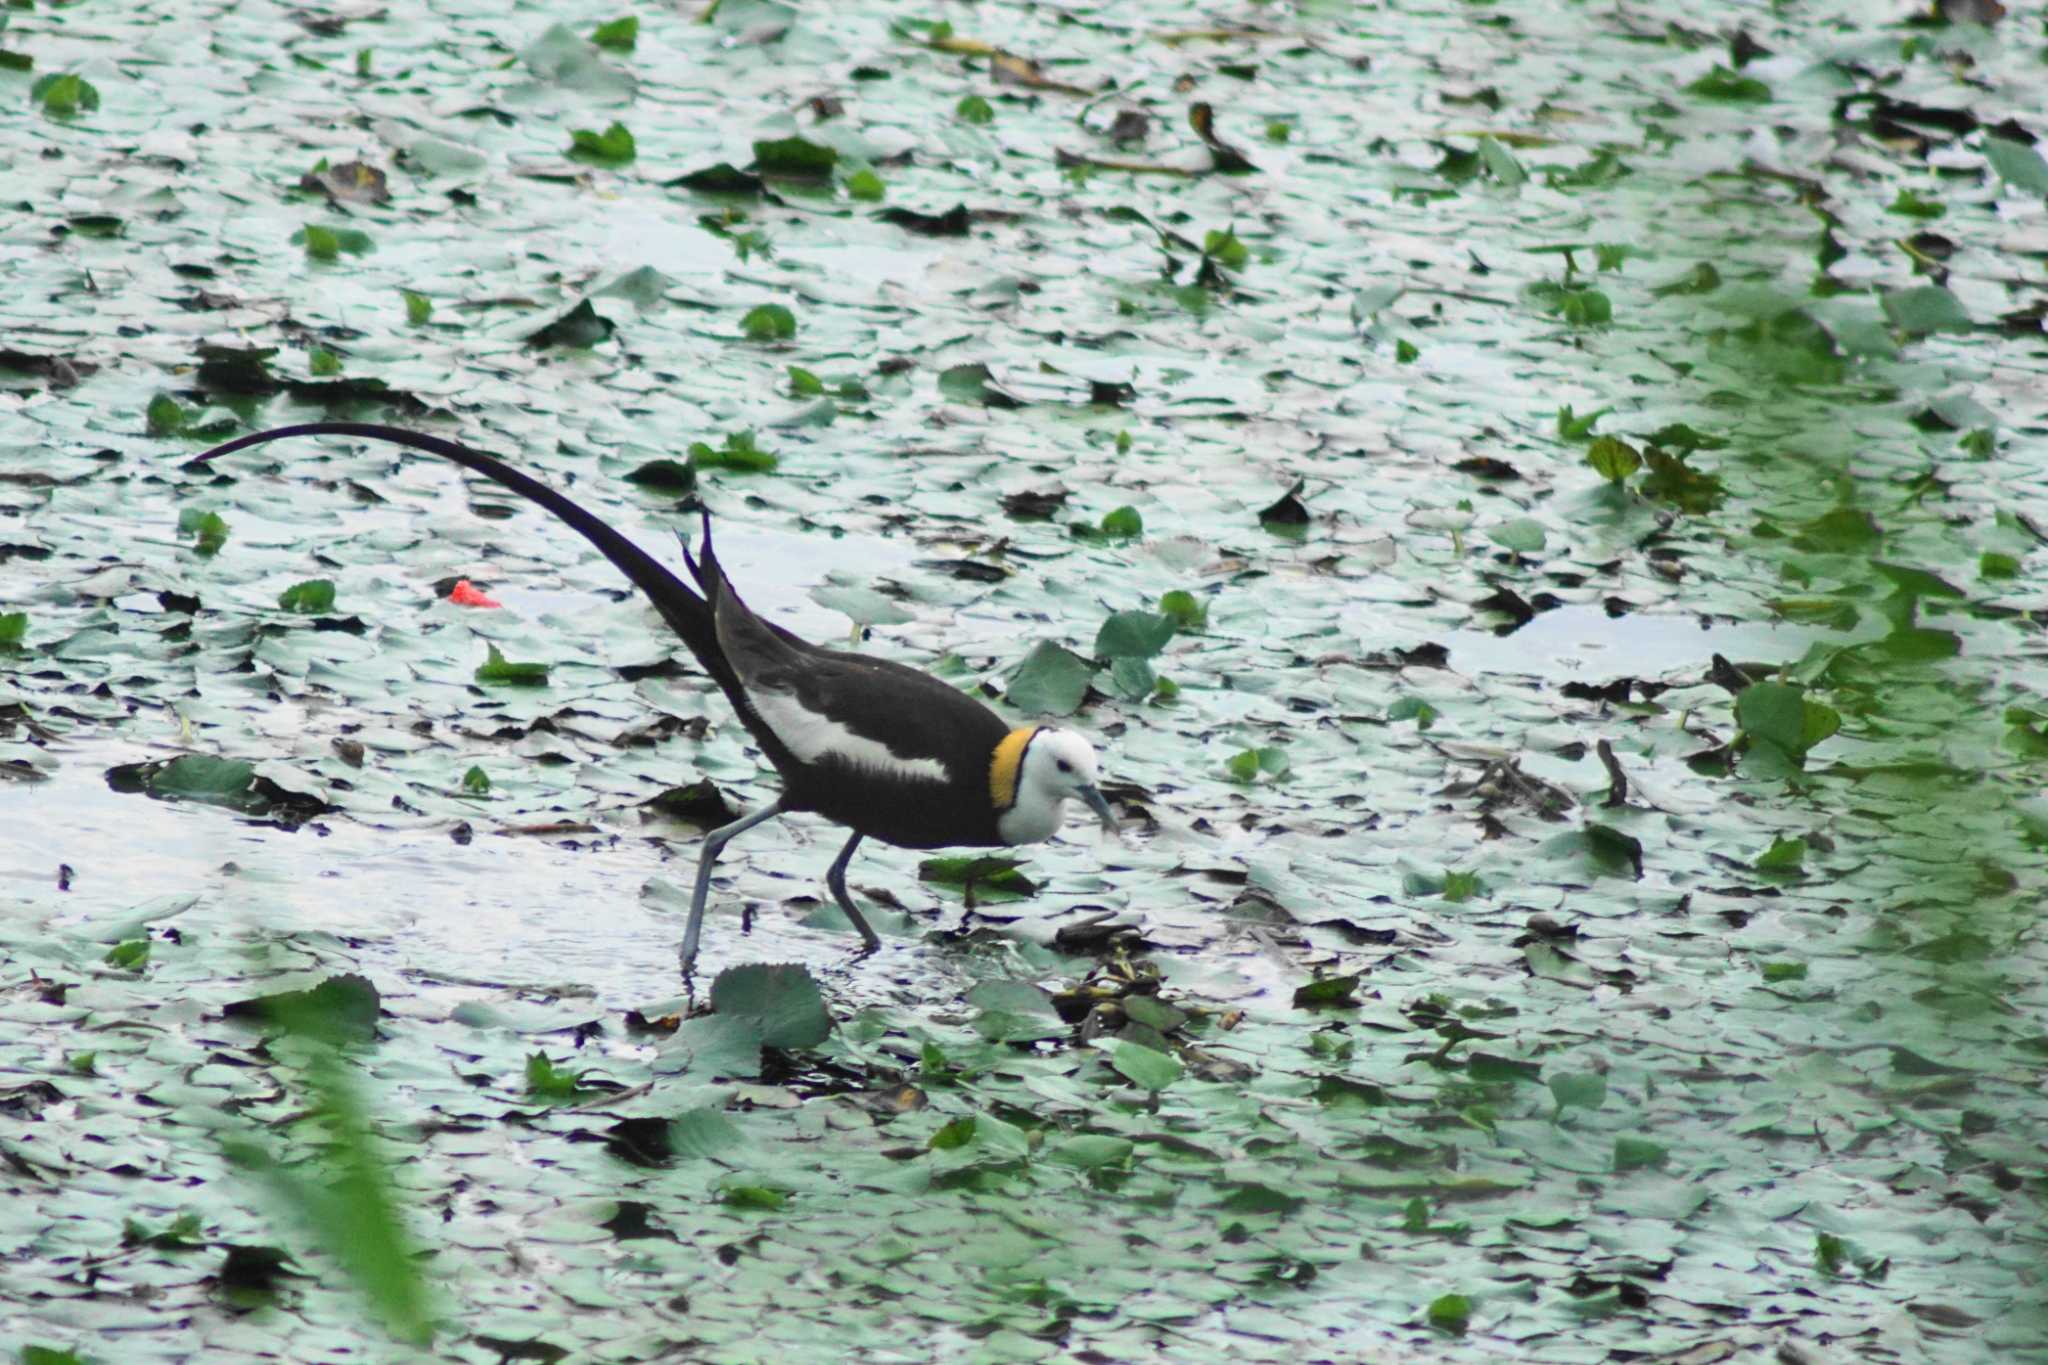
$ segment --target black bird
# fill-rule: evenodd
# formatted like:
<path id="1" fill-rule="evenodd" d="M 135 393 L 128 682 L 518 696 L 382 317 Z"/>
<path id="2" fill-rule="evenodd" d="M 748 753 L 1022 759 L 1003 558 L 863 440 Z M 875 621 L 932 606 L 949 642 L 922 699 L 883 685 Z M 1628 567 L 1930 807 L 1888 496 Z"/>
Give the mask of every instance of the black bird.
<path id="1" fill-rule="evenodd" d="M 252 433 L 205 451 L 193 464 L 271 441 L 298 436 L 335 435 L 385 441 L 440 455 L 508 487 L 555 514 L 590 542 L 644 593 L 723 692 L 784 783 L 778 800 L 705 836 L 680 957 L 686 978 L 693 969 L 713 865 L 727 841 L 781 813 L 814 812 L 853 831 L 826 874 L 833 898 L 865 941 L 861 957 L 879 949 L 880 940 L 847 892 L 845 870 L 863 837 L 909 848 L 1016 845 L 1044 841 L 1060 829 L 1069 797 L 1084 802 L 1113 830 L 1116 817 L 1097 786 L 1094 748 L 1076 732 L 1048 726 L 1011 727 L 986 706 L 939 679 L 901 664 L 813 645 L 751 612 L 726 580 L 714 551 L 708 510 L 698 551 L 682 547 L 695 590 L 614 529 L 554 489 L 491 456 L 438 437 L 375 424 L 317 421 Z"/>

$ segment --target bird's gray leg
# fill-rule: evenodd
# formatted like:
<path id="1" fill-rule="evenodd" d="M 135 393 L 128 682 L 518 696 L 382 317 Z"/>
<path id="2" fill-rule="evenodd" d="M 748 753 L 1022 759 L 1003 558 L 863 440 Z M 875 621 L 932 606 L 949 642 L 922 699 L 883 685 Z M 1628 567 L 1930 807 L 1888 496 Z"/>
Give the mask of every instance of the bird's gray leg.
<path id="1" fill-rule="evenodd" d="M 860 955 L 864 957 L 877 951 L 881 945 L 878 936 L 850 897 L 845 880 L 847 868 L 856 849 L 863 837 L 861 833 L 854 832 L 828 869 L 827 883 L 835 901 L 862 937 L 865 945 Z"/>
<path id="2" fill-rule="evenodd" d="M 779 798 L 765 807 L 711 832 L 705 838 L 702 846 L 691 906 L 679 955 L 682 973 L 686 980 L 692 976 L 713 867 L 724 845 L 734 837 L 782 813 L 781 799 Z"/>

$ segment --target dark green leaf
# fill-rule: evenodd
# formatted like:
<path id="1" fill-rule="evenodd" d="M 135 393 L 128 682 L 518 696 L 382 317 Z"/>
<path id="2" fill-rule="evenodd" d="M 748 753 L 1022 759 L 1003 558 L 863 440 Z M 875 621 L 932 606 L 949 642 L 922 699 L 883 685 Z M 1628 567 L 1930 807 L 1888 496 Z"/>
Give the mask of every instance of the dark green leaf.
<path id="1" fill-rule="evenodd" d="M 1617 1137 L 1614 1144 L 1613 1163 L 1614 1169 L 1619 1172 L 1661 1166 L 1668 1160 L 1669 1152 L 1666 1146 L 1646 1139 L 1629 1137 Z"/>
<path id="2" fill-rule="evenodd" d="M 756 169 L 765 177 L 793 180 L 823 181 L 829 178 L 838 158 L 838 153 L 832 148 L 794 136 L 782 139 L 753 142 Z"/>
<path id="3" fill-rule="evenodd" d="M 1739 103 L 1762 103 L 1773 98 L 1769 87 L 1756 79 L 1742 76 L 1726 67 L 1716 65 L 1709 74 L 1698 79 L 1685 87 L 1687 92 L 1705 100 Z"/>

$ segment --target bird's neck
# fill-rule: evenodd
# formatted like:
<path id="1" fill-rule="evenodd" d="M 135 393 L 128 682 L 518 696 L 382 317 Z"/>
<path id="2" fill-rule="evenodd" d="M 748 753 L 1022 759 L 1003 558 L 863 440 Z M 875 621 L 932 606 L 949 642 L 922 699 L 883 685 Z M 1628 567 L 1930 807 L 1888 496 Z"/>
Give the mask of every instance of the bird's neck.
<path id="1" fill-rule="evenodd" d="M 1030 742 L 1044 726 L 1026 726 L 1012 730 L 998 743 L 992 753 L 989 771 L 989 793 L 992 807 L 999 815 L 1013 809 L 1016 803 L 1023 761 Z"/>

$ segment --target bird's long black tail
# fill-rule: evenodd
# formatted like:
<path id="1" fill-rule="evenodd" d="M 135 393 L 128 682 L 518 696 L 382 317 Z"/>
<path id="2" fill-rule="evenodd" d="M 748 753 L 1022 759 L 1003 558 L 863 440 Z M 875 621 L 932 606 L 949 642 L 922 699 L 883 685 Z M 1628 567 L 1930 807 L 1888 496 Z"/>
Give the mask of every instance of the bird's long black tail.
<path id="1" fill-rule="evenodd" d="M 247 434 L 202 453 L 189 463 L 198 464 L 254 446 L 289 437 L 335 435 L 383 441 L 439 455 L 494 480 L 549 510 L 591 543 L 650 599 L 654 606 L 729 697 L 738 693 L 738 682 L 719 647 L 710 609 L 705 599 L 629 539 L 551 487 L 489 455 L 442 438 L 379 424 L 340 422 L 312 422 Z"/>

